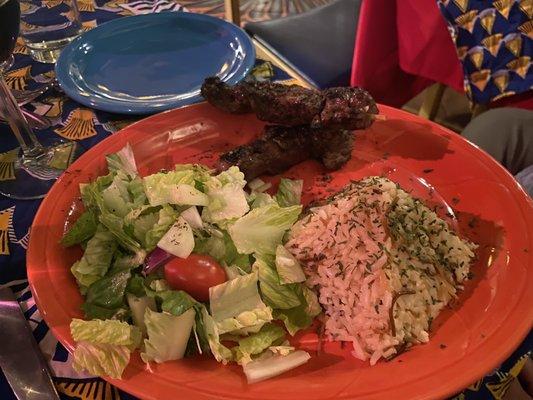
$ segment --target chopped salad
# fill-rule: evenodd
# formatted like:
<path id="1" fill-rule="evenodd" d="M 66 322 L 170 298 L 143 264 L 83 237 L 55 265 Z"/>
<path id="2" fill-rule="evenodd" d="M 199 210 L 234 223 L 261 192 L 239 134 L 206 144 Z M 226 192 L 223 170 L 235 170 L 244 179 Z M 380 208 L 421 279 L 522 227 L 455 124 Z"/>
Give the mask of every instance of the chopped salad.
<path id="1" fill-rule="evenodd" d="M 134 350 L 139 349 L 142 360 L 147 364 L 168 362 L 197 354 L 210 354 L 220 363 L 234 362 L 241 365 L 249 383 L 269 378 L 308 362 L 309 354 L 290 345 L 287 337 L 310 326 L 321 310 L 316 294 L 304 284 L 305 276 L 299 263 L 283 245 L 286 233 L 297 220 L 302 210 L 300 202 L 303 181 L 282 178 L 276 195 L 267 194 L 270 185 L 258 179 L 248 183 L 236 166 L 217 174 L 202 165 L 185 164 L 144 177 L 139 176 L 132 148 L 128 146 L 106 157 L 109 173 L 92 182 L 79 185 L 85 210 L 63 237 L 62 243 L 65 247 L 80 245 L 84 250 L 83 256 L 70 267 L 85 300 L 82 307 L 86 319 L 73 319 L 70 326 L 76 345 L 74 352 L 74 367 L 92 374 L 120 378 Z"/>

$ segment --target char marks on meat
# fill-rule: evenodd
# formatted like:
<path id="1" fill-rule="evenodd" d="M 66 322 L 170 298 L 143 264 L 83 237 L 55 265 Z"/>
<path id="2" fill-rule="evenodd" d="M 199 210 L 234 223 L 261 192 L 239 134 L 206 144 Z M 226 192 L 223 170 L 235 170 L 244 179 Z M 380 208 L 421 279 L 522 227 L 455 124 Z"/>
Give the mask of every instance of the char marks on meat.
<path id="1" fill-rule="evenodd" d="M 339 87 L 327 89 L 322 92 L 325 100 L 324 105 L 319 115 L 315 116 L 312 122 L 312 127 L 327 127 L 333 129 L 343 129 L 350 130 L 365 129 L 371 126 L 373 122 L 373 115 L 378 114 L 378 109 L 374 100 L 366 90 L 356 87 Z"/>
<path id="2" fill-rule="evenodd" d="M 245 145 L 240 146 L 224 154 L 220 158 L 219 169 L 225 169 L 232 165 L 236 165 L 245 174 L 247 181 L 264 174 L 274 175 L 280 173 L 301 162 L 311 158 L 321 161 L 327 169 L 334 170 L 341 168 L 350 158 L 354 139 L 353 134 L 348 131 L 336 131 L 317 129 L 306 126 L 300 126 L 288 127 L 276 125 L 265 126 L 264 134 L 257 139 Z"/>
<path id="3" fill-rule="evenodd" d="M 254 112 L 260 120 L 275 124 L 266 126 L 262 137 L 222 155 L 220 159 L 219 168 L 225 169 L 232 165 L 237 165 L 249 180 L 264 174 L 275 175 L 309 158 L 319 160 L 329 170 L 339 169 L 350 159 L 353 147 L 354 137 L 352 130 L 368 128 L 373 122 L 378 111 L 377 105 L 368 92 L 360 88 L 345 87 L 328 89 L 321 91 L 308 89 L 295 85 L 285 85 L 267 82 L 244 82 L 230 87 L 217 78 L 208 78 L 202 86 L 201 93 L 210 104 L 227 112 L 234 113 Z"/>
<path id="4" fill-rule="evenodd" d="M 373 123 L 373 115 L 377 114 L 378 110 L 375 102 L 368 92 L 360 88 L 345 87 L 333 88 L 320 91 L 304 88 L 297 85 L 285 85 L 277 83 L 265 82 L 249 83 L 245 82 L 232 86 L 225 84 L 218 78 L 207 78 L 202 86 L 201 93 L 208 102 L 218 108 L 231 113 L 243 113 L 253 111 L 260 120 L 275 124 L 288 126 L 305 125 L 310 125 L 314 127 L 351 130 L 368 128 Z"/>
<path id="5" fill-rule="evenodd" d="M 203 82 L 201 89 L 201 94 L 209 103 L 225 112 L 236 114 L 250 113 L 252 109 L 250 104 L 246 87 L 242 84 L 230 86 L 221 81 L 218 77 L 209 77 Z"/>
<path id="6" fill-rule="evenodd" d="M 281 125 L 293 126 L 309 124 L 321 111 L 325 100 L 319 91 L 307 89 L 297 85 L 285 85 L 268 82 L 260 82 L 253 84 L 244 84 L 248 93 L 250 103 L 253 111 L 259 120 Z"/>

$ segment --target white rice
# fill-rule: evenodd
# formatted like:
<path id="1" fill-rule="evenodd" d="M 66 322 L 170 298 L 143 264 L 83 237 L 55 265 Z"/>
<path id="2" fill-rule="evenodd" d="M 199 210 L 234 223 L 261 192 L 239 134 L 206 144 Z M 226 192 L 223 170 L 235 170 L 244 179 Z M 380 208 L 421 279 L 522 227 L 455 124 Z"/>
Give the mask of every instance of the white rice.
<path id="1" fill-rule="evenodd" d="M 461 239 L 447 227 L 446 223 L 420 201 L 413 198 L 392 181 L 379 177 L 371 177 L 351 184 L 326 204 L 315 208 L 292 228 L 287 247 L 303 266 L 307 276 L 307 284 L 318 289 L 319 299 L 325 311 L 325 332 L 328 339 L 353 342 L 353 356 L 374 365 L 381 357 L 388 358 L 413 344 L 427 342 L 431 323 L 443 307 L 449 303 L 468 276 L 476 245 Z"/>

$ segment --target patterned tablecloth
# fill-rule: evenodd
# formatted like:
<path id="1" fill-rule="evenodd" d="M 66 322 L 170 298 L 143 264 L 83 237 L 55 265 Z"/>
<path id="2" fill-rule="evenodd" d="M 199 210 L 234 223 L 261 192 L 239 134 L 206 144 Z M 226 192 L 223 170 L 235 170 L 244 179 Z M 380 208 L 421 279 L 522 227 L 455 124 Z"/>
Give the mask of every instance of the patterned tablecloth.
<path id="1" fill-rule="evenodd" d="M 50 332 L 35 304 L 28 286 L 25 268 L 25 255 L 30 233 L 29 229 L 41 201 L 15 201 L 0 196 L 0 286 L 8 286 L 14 291 L 35 336 L 55 375 L 55 382 L 62 399 L 85 399 L 98 400 L 132 399 L 134 398 L 98 378 L 78 374 L 72 369 L 69 354 Z M 38 136 L 56 135 L 77 141 L 87 149 L 122 128 L 138 119 L 89 109 L 69 99 L 57 91 L 52 91 L 25 107 L 54 121 L 53 128 L 37 132 Z M 88 30 L 111 19 L 135 13 L 182 9 L 178 4 L 162 0 L 150 2 L 142 1 L 123 3 L 119 0 L 79 0 L 84 29 Z M 501 398 L 531 353 L 532 339 L 532 334 L 501 368 L 455 397 L 458 399 L 477 399 Z M 53 66 L 35 62 L 28 56 L 23 42 L 19 40 L 15 52 L 15 64 L 7 75 L 7 82 L 13 89 L 30 89 L 53 77 Z M 14 136 L 6 125 L 0 123 L 0 180 L 12 177 L 13 151 L 17 146 Z M 2 374 L 0 374 L 0 399 L 10 400 L 15 398 Z M 270 69 L 273 79 L 279 80 L 289 78 L 280 69 Z"/>

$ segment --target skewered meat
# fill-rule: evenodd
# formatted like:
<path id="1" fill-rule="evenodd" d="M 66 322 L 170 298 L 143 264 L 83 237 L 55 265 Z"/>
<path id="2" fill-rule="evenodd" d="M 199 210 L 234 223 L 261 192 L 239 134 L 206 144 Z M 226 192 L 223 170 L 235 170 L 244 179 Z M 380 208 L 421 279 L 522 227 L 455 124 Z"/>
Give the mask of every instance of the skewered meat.
<path id="1" fill-rule="evenodd" d="M 350 159 L 353 148 L 353 144 L 355 137 L 353 132 L 346 130 L 318 129 L 314 129 L 311 138 L 312 146 L 314 158 L 319 159 L 328 170 L 335 170 L 339 169 Z"/>
<path id="2" fill-rule="evenodd" d="M 374 119 L 373 115 L 378 113 L 378 109 L 374 100 L 367 91 L 357 87 L 340 87 L 327 89 L 322 92 L 325 99 L 324 105 L 320 114 L 315 117 L 312 122 L 312 126 L 317 127 L 327 127 L 331 129 L 346 129 L 350 130 L 365 129 L 371 126 Z"/>
<path id="3" fill-rule="evenodd" d="M 293 126 L 309 124 L 317 114 L 318 116 L 324 106 L 324 99 L 321 93 L 317 91 L 308 89 L 295 85 L 288 86 L 269 82 L 262 82 L 253 84 L 245 84 L 252 110 L 256 113 L 258 119 L 264 121 L 281 125 Z"/>
<path id="4" fill-rule="evenodd" d="M 232 87 L 224 83 L 217 77 L 209 77 L 203 82 L 201 89 L 201 95 L 208 100 L 210 104 L 226 112 L 236 114 L 250 113 L 252 109 L 248 98 L 248 94 L 246 88 L 243 84 L 237 85 Z"/>
<path id="5" fill-rule="evenodd" d="M 319 160 L 329 169 L 337 169 L 343 166 L 350 158 L 353 145 L 353 134 L 348 131 L 335 131 L 311 128 L 307 126 L 296 126 L 292 127 L 278 126 L 266 126 L 264 134 L 259 138 L 246 145 L 240 146 L 220 156 L 219 169 L 226 169 L 232 165 L 238 166 L 248 181 L 263 174 L 275 175 L 307 159 L 312 158 Z"/>
<path id="6" fill-rule="evenodd" d="M 366 129 L 373 123 L 373 115 L 378 113 L 377 107 L 371 96 L 364 89 L 347 87 L 327 89 L 322 92 L 305 88 L 295 85 L 290 86 L 268 82 L 248 83 L 244 82 L 231 87 L 216 78 L 207 78 L 202 87 L 201 93 L 209 103 L 225 111 L 233 113 L 242 113 L 252 111 L 257 115 L 258 119 L 275 124 L 291 126 L 302 125 L 310 125 L 314 127 L 338 129 Z"/>

